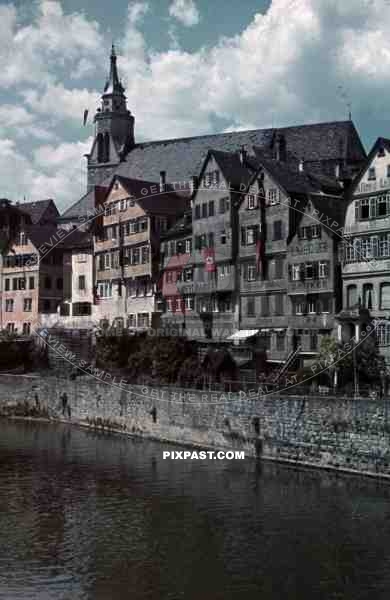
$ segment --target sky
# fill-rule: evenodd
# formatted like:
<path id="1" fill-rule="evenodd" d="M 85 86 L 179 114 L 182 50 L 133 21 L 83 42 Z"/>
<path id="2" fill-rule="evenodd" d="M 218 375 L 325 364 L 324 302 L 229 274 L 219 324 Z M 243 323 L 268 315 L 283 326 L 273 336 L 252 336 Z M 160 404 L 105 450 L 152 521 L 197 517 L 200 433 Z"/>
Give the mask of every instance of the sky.
<path id="1" fill-rule="evenodd" d="M 86 191 L 86 153 L 90 150 L 93 133 L 93 119 L 108 72 L 110 47 L 114 40 L 117 50 L 119 71 L 125 85 L 129 108 L 134 116 L 136 141 L 188 136 L 227 131 L 347 119 L 349 108 L 367 151 L 378 136 L 390 136 L 390 0 L 208 0 L 16 0 L 8 2 L 0 1 L 0 196 L 21 202 L 53 197 L 62 212 Z M 83 112 L 88 107 L 90 116 L 87 126 L 83 127 Z"/>

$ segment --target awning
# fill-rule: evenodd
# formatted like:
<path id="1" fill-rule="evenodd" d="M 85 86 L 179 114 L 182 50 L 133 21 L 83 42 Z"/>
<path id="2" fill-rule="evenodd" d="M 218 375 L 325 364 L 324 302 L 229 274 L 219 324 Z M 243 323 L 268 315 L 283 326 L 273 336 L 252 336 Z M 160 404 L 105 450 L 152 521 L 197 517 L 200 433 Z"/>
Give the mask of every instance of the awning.
<path id="1" fill-rule="evenodd" d="M 232 340 L 240 340 L 247 339 L 256 335 L 259 331 L 258 329 L 254 330 L 240 330 L 236 332 L 227 338 L 227 339 Z"/>

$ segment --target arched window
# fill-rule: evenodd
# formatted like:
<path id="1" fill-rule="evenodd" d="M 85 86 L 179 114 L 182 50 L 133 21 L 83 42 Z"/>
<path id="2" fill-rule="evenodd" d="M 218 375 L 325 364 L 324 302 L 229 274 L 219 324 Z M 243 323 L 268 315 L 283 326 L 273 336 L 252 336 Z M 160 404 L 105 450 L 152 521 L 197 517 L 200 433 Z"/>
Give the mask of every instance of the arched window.
<path id="1" fill-rule="evenodd" d="M 355 285 L 349 285 L 347 288 L 347 308 L 354 308 L 357 304 L 357 286 Z"/>
<path id="2" fill-rule="evenodd" d="M 383 310 L 390 309 L 390 283 L 384 283 L 381 285 L 380 300 L 380 308 Z"/>
<path id="3" fill-rule="evenodd" d="M 109 162 L 110 158 L 110 139 L 109 134 L 107 131 L 104 135 L 104 162 Z"/>
<path id="4" fill-rule="evenodd" d="M 104 162 L 104 140 L 103 135 L 104 134 L 100 133 L 97 136 L 97 157 L 98 163 L 100 163 Z"/>
<path id="5" fill-rule="evenodd" d="M 369 310 L 372 310 L 373 306 L 373 284 L 368 283 L 363 285 L 363 307 Z"/>

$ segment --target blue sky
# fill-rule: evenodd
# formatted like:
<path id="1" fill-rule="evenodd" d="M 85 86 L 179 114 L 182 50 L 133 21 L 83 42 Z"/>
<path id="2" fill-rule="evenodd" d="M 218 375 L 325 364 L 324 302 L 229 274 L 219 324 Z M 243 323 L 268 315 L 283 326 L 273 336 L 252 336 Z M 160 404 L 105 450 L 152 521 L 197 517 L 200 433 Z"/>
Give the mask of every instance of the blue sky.
<path id="1" fill-rule="evenodd" d="M 390 136 L 390 0 L 243 0 L 236 2 L 217 0 L 40 0 L 29 1 L 0 2 L 0 160 L 1 196 L 16 200 L 54 197 L 61 210 L 75 201 L 85 189 L 86 175 L 84 153 L 90 149 L 93 126 L 81 127 L 84 108 L 94 114 L 108 69 L 108 58 L 111 42 L 117 42 L 119 68 L 127 89 L 129 107 L 136 119 L 136 137 L 138 141 L 240 129 L 345 119 L 351 103 L 354 121 L 367 148 L 379 135 Z"/>

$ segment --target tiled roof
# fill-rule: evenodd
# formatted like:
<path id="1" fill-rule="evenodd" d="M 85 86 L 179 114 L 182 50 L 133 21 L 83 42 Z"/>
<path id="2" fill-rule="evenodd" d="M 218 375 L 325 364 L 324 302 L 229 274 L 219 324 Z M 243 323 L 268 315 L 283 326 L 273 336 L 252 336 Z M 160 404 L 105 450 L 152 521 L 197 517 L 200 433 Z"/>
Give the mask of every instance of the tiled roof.
<path id="1" fill-rule="evenodd" d="M 252 171 L 246 166 L 242 164 L 238 152 L 228 152 L 212 149 L 210 152 L 214 157 L 222 172 L 226 180 L 233 186 L 240 186 L 240 184 L 247 184 L 252 175 Z"/>
<path id="2" fill-rule="evenodd" d="M 258 165 L 264 167 L 267 172 L 289 193 L 306 193 L 323 191 L 328 193 L 341 194 L 342 188 L 339 182 L 335 178 L 309 171 L 307 165 L 304 165 L 304 171 L 299 171 L 296 162 L 290 163 L 269 158 L 260 148 L 254 148 Z"/>
<path id="3" fill-rule="evenodd" d="M 52 199 L 47 199 L 38 201 L 23 203 L 19 205 L 18 204 L 18 208 L 29 215 L 30 215 L 33 224 L 37 224 L 40 222 L 46 211 L 50 206 L 53 206 L 58 216 L 59 214 L 56 205 Z"/>
<path id="4" fill-rule="evenodd" d="M 358 163 L 357 167 L 367 157 L 355 127 L 351 121 L 335 122 L 296 126 L 277 129 L 261 129 L 149 142 L 137 144 L 128 154 L 125 160 L 118 165 L 116 173 L 128 178 L 158 182 L 161 169 L 167 173 L 167 181 L 173 182 L 186 181 L 193 175 L 198 175 L 209 150 L 211 149 L 227 152 L 236 152 L 244 146 L 249 152 L 254 145 L 274 153 L 278 136 L 283 136 L 288 158 L 294 156 L 298 160 L 302 159 L 311 170 L 315 169 L 320 170 L 322 162 L 341 160 Z M 88 193 L 83 200 L 67 211 L 64 216 L 73 215 L 77 206 L 78 214 L 82 214 L 89 201 Z"/>
<path id="5" fill-rule="evenodd" d="M 148 213 L 161 214 L 179 214 L 185 210 L 188 206 L 189 200 L 182 197 L 177 194 L 167 184 L 166 191 L 160 192 L 159 185 L 154 182 L 136 179 L 127 178 L 118 175 L 113 178 L 118 179 L 128 192 L 130 194 L 135 197 L 138 204 Z"/>

